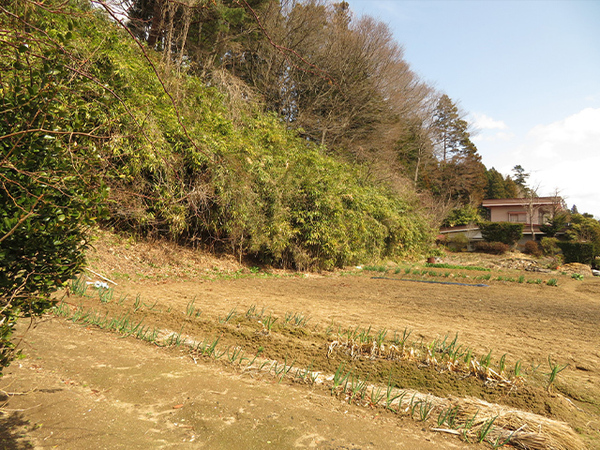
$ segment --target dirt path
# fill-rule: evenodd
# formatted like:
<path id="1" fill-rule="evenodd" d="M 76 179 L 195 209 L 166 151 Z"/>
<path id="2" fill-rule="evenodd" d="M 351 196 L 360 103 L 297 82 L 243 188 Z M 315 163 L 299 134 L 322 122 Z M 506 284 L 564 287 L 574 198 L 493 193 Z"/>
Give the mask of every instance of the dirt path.
<path id="1" fill-rule="evenodd" d="M 330 449 L 412 449 L 473 448 L 443 434 L 426 431 L 412 420 L 400 420 L 379 410 L 368 410 L 347 404 L 321 391 L 255 379 L 209 363 L 194 364 L 189 356 L 95 329 L 89 329 L 56 319 L 41 324 L 27 335 L 26 358 L 15 363 L 2 380 L 3 390 L 12 393 L 4 412 L 13 412 L 12 424 L 24 423 L 9 430 L 10 424 L 4 421 L 0 446 L 7 449 L 156 449 L 165 448 L 198 449 L 298 449 L 307 448 Z M 24 433 L 27 439 L 18 439 L 19 433 Z"/>

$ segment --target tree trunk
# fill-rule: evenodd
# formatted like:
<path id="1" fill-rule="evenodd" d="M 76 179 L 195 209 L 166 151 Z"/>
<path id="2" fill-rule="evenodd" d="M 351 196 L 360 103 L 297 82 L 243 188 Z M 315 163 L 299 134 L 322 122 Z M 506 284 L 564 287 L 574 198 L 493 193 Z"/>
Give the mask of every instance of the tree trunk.
<path id="1" fill-rule="evenodd" d="M 153 48 L 155 46 L 162 29 L 162 20 L 163 0 L 155 0 L 152 21 L 150 30 L 147 42 L 148 42 L 149 47 Z"/>

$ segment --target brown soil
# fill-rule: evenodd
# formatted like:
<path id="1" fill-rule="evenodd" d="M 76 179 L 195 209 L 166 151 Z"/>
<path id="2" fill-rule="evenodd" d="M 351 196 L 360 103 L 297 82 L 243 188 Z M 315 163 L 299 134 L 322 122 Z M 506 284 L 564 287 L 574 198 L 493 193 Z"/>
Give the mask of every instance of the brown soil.
<path id="1" fill-rule="evenodd" d="M 354 269 L 334 274 L 296 274 L 243 267 L 232 258 L 217 258 L 164 243 L 139 243 L 104 232 L 91 255 L 90 281 L 103 281 L 97 273 L 116 283 L 110 297 L 101 298 L 91 286 L 83 297 L 71 293 L 60 306 L 64 316 L 87 314 L 87 319 L 75 323 L 62 317 L 49 317 L 24 334 L 23 357 L 8 368 L 0 381 L 5 400 L 0 428 L 0 448 L 168 448 L 311 448 L 334 449 L 401 448 L 417 449 L 490 447 L 484 444 L 468 444 L 456 436 L 435 431 L 437 414 L 424 422 L 402 409 L 399 414 L 369 404 L 368 399 L 350 401 L 338 388 L 331 395 L 331 376 L 340 366 L 362 380 L 384 386 L 391 380 L 397 387 L 459 402 L 461 398 L 477 397 L 507 409 L 517 409 L 569 424 L 580 436 L 562 448 L 578 448 L 577 439 L 591 448 L 600 448 L 600 279 L 585 276 L 582 282 L 560 272 L 540 273 L 510 269 L 522 256 L 473 260 L 473 256 L 459 255 L 442 259 L 446 262 L 493 267 L 492 272 L 452 269 L 431 269 L 432 274 L 415 274 L 423 265 L 405 264 L 384 273 Z M 458 332 L 458 344 L 470 348 L 478 360 L 492 351 L 492 367 L 499 372 L 500 357 L 505 354 L 507 375 L 520 360 L 524 373 L 523 381 L 503 384 L 445 369 L 422 355 L 392 361 L 369 354 L 352 358 L 342 346 L 328 354 L 329 344 L 357 330 L 374 336 L 386 329 L 386 344 L 410 331 L 407 344 L 418 350 L 437 339 L 451 341 Z M 161 331 L 155 344 L 101 329 L 95 323 L 107 327 L 111 317 L 141 328 Z M 568 365 L 548 390 L 549 356 L 553 364 Z M 197 345 L 207 347 L 218 338 L 218 358 L 203 356 Z M 298 375 L 308 367 L 323 374 L 314 385 Z M 230 361 L 237 347 L 246 360 Z M 170 340 L 171 344 L 187 340 L 188 345 L 158 346 Z M 558 287 L 545 284 L 550 278 L 558 279 Z M 482 287 L 440 283 L 487 284 Z M 294 365 L 283 379 L 281 369 Z M 257 352 L 260 357 L 248 368 Z"/>

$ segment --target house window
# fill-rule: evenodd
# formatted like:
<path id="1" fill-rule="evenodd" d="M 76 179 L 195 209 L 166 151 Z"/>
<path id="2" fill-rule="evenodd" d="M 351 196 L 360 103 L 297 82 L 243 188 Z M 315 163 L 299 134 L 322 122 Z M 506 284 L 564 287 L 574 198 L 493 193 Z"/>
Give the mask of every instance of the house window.
<path id="1" fill-rule="evenodd" d="M 552 220 L 552 215 L 550 212 L 544 211 L 540 211 L 539 216 L 539 223 L 542 224 L 546 224 L 551 222 Z"/>
<path id="2" fill-rule="evenodd" d="M 520 223 L 526 223 L 527 214 L 524 212 L 509 212 L 508 214 L 509 218 L 509 222 Z"/>

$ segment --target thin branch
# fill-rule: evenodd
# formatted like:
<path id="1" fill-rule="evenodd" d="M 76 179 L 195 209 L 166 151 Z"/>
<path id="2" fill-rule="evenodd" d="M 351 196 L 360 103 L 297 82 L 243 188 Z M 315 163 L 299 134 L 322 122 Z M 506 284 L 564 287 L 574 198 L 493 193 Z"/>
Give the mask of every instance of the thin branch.
<path id="1" fill-rule="evenodd" d="M 72 131 L 61 131 L 49 130 L 42 128 L 33 129 L 23 130 L 5 135 L 0 137 L 0 141 L 1 140 L 12 137 L 29 133 L 42 132 L 48 134 L 68 135 L 72 136 L 75 135 L 86 136 L 91 138 L 100 139 L 110 139 L 110 136 L 101 136 L 95 135 L 88 133 Z"/>
<path id="2" fill-rule="evenodd" d="M 0 243 L 3 241 L 15 232 L 20 225 L 30 217 L 36 214 L 35 211 L 34 213 L 35 208 L 40 201 L 42 199 L 43 195 L 36 199 L 36 201 L 29 212 L 20 219 L 19 220 L 12 229 L 7 232 L 4 236 L 0 237 Z"/>
<path id="3" fill-rule="evenodd" d="M 308 66 L 313 68 L 315 71 L 303 69 L 292 62 L 291 64 L 299 70 L 310 73 L 328 81 L 335 85 L 341 92 L 343 92 L 337 81 L 333 78 L 325 71 L 321 69 L 316 65 L 311 63 L 294 50 L 275 43 L 265 28 L 257 14 L 252 7 L 248 4 L 246 0 L 234 0 L 238 5 L 249 10 L 253 16 L 260 29 L 269 42 L 269 44 L 282 53 L 291 53 Z"/>
<path id="4" fill-rule="evenodd" d="M 173 107 L 179 124 L 182 128 L 186 136 L 195 148 L 198 151 L 206 156 L 209 160 L 212 159 L 210 154 L 203 150 L 189 134 L 187 128 L 183 123 L 179 109 L 175 100 L 167 88 L 155 65 L 150 58 L 143 45 L 127 26 L 120 20 L 110 6 L 107 5 L 105 1 L 99 0 L 91 0 L 93 4 L 96 3 L 103 7 L 112 18 L 116 22 L 127 32 L 136 43 L 142 52 L 146 60 L 151 67 L 163 89 L 165 93 L 169 98 Z"/>

